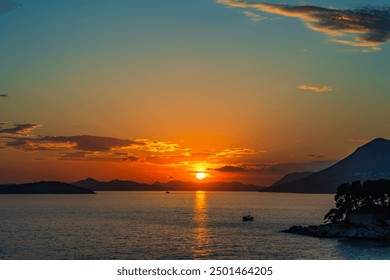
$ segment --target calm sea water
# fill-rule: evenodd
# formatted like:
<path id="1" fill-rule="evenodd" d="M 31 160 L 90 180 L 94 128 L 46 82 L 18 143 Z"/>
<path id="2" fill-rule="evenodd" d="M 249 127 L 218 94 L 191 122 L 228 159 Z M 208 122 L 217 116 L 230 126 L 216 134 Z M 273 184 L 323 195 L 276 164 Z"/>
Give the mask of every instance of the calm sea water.
<path id="1" fill-rule="evenodd" d="M 162 192 L 101 192 L 96 195 L 0 195 L 0 259 L 390 259 L 390 245 L 382 242 L 353 241 L 317 238 L 288 234 L 279 232 L 293 225 L 319 224 L 323 222 L 323 217 L 333 205 L 333 195 L 282 194 L 274 193 L 240 192 L 173 192 L 169 195 Z M 255 221 L 245 223 L 240 219 L 249 212 L 255 217 Z"/>

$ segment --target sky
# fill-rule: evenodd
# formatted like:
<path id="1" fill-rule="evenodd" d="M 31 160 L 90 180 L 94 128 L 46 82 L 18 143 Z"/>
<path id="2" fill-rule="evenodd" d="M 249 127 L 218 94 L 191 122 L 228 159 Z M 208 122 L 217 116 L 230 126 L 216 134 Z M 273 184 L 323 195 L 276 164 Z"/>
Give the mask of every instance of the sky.
<path id="1" fill-rule="evenodd" d="M 390 43 L 390 2 L 382 0 L 310 1 L 172 0 L 57 0 L 0 0 L 0 183 L 16 183 L 46 180 L 76 181 L 88 177 L 100 180 L 122 179 L 149 183 L 173 180 L 196 181 L 196 172 L 206 172 L 205 181 L 237 181 L 267 186 L 289 172 L 316 171 L 329 166 L 374 138 L 390 138 Z"/>

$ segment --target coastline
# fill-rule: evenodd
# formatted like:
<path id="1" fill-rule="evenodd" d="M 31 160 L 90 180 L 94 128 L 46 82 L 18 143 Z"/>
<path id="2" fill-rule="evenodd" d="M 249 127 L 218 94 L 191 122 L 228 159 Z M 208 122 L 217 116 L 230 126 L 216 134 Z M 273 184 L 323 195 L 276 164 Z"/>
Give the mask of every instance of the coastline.
<path id="1" fill-rule="evenodd" d="M 340 223 L 338 224 L 310 225 L 306 227 L 300 226 L 293 226 L 288 229 L 282 231 L 282 232 L 303 235 L 322 238 L 342 238 L 355 239 L 378 240 L 390 240 L 390 225 L 378 226 L 380 225 L 369 225 L 371 226 L 353 224 L 347 223 Z"/>

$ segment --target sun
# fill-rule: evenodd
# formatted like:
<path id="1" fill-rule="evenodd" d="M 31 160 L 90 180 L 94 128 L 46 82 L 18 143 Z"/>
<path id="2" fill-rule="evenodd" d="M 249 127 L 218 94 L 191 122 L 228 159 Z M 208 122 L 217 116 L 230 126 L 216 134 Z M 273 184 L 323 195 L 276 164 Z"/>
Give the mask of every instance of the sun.
<path id="1" fill-rule="evenodd" d="M 202 180 L 206 178 L 206 173 L 204 172 L 198 172 L 196 173 L 196 177 L 198 180 Z"/>

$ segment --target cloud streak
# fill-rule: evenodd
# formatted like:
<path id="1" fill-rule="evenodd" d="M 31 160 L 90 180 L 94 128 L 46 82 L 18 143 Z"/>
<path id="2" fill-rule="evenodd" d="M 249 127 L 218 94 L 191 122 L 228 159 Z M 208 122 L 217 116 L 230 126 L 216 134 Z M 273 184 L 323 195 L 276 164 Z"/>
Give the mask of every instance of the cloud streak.
<path id="1" fill-rule="evenodd" d="M 252 22 L 256 23 L 264 19 L 261 15 L 258 14 L 250 11 L 243 11 L 242 14 L 243 14 L 249 18 Z"/>
<path id="2" fill-rule="evenodd" d="M 390 7 L 371 7 L 367 6 L 356 9 L 347 10 L 326 8 L 310 5 L 291 5 L 270 3 L 253 1 L 233 0 L 217 0 L 217 2 L 231 7 L 246 8 L 252 8 L 263 12 L 301 19 L 309 29 L 326 34 L 330 39 L 330 41 L 350 46 L 374 50 L 380 50 L 380 46 L 390 40 Z"/>
<path id="3" fill-rule="evenodd" d="M 306 90 L 318 92 L 329 92 L 333 90 L 331 87 L 327 86 L 321 86 L 305 85 L 301 85 L 300 84 L 299 89 L 304 90 Z"/>
<path id="4" fill-rule="evenodd" d="M 8 97 L 8 95 L 6 94 L 0 94 L 0 97 Z"/>
<path id="5" fill-rule="evenodd" d="M 247 155 L 258 155 L 259 153 L 263 153 L 266 151 L 256 151 L 252 149 L 246 148 L 232 148 L 230 149 L 226 149 L 220 152 L 218 152 L 214 155 L 217 157 L 228 158 L 234 158 L 241 157 Z"/>

